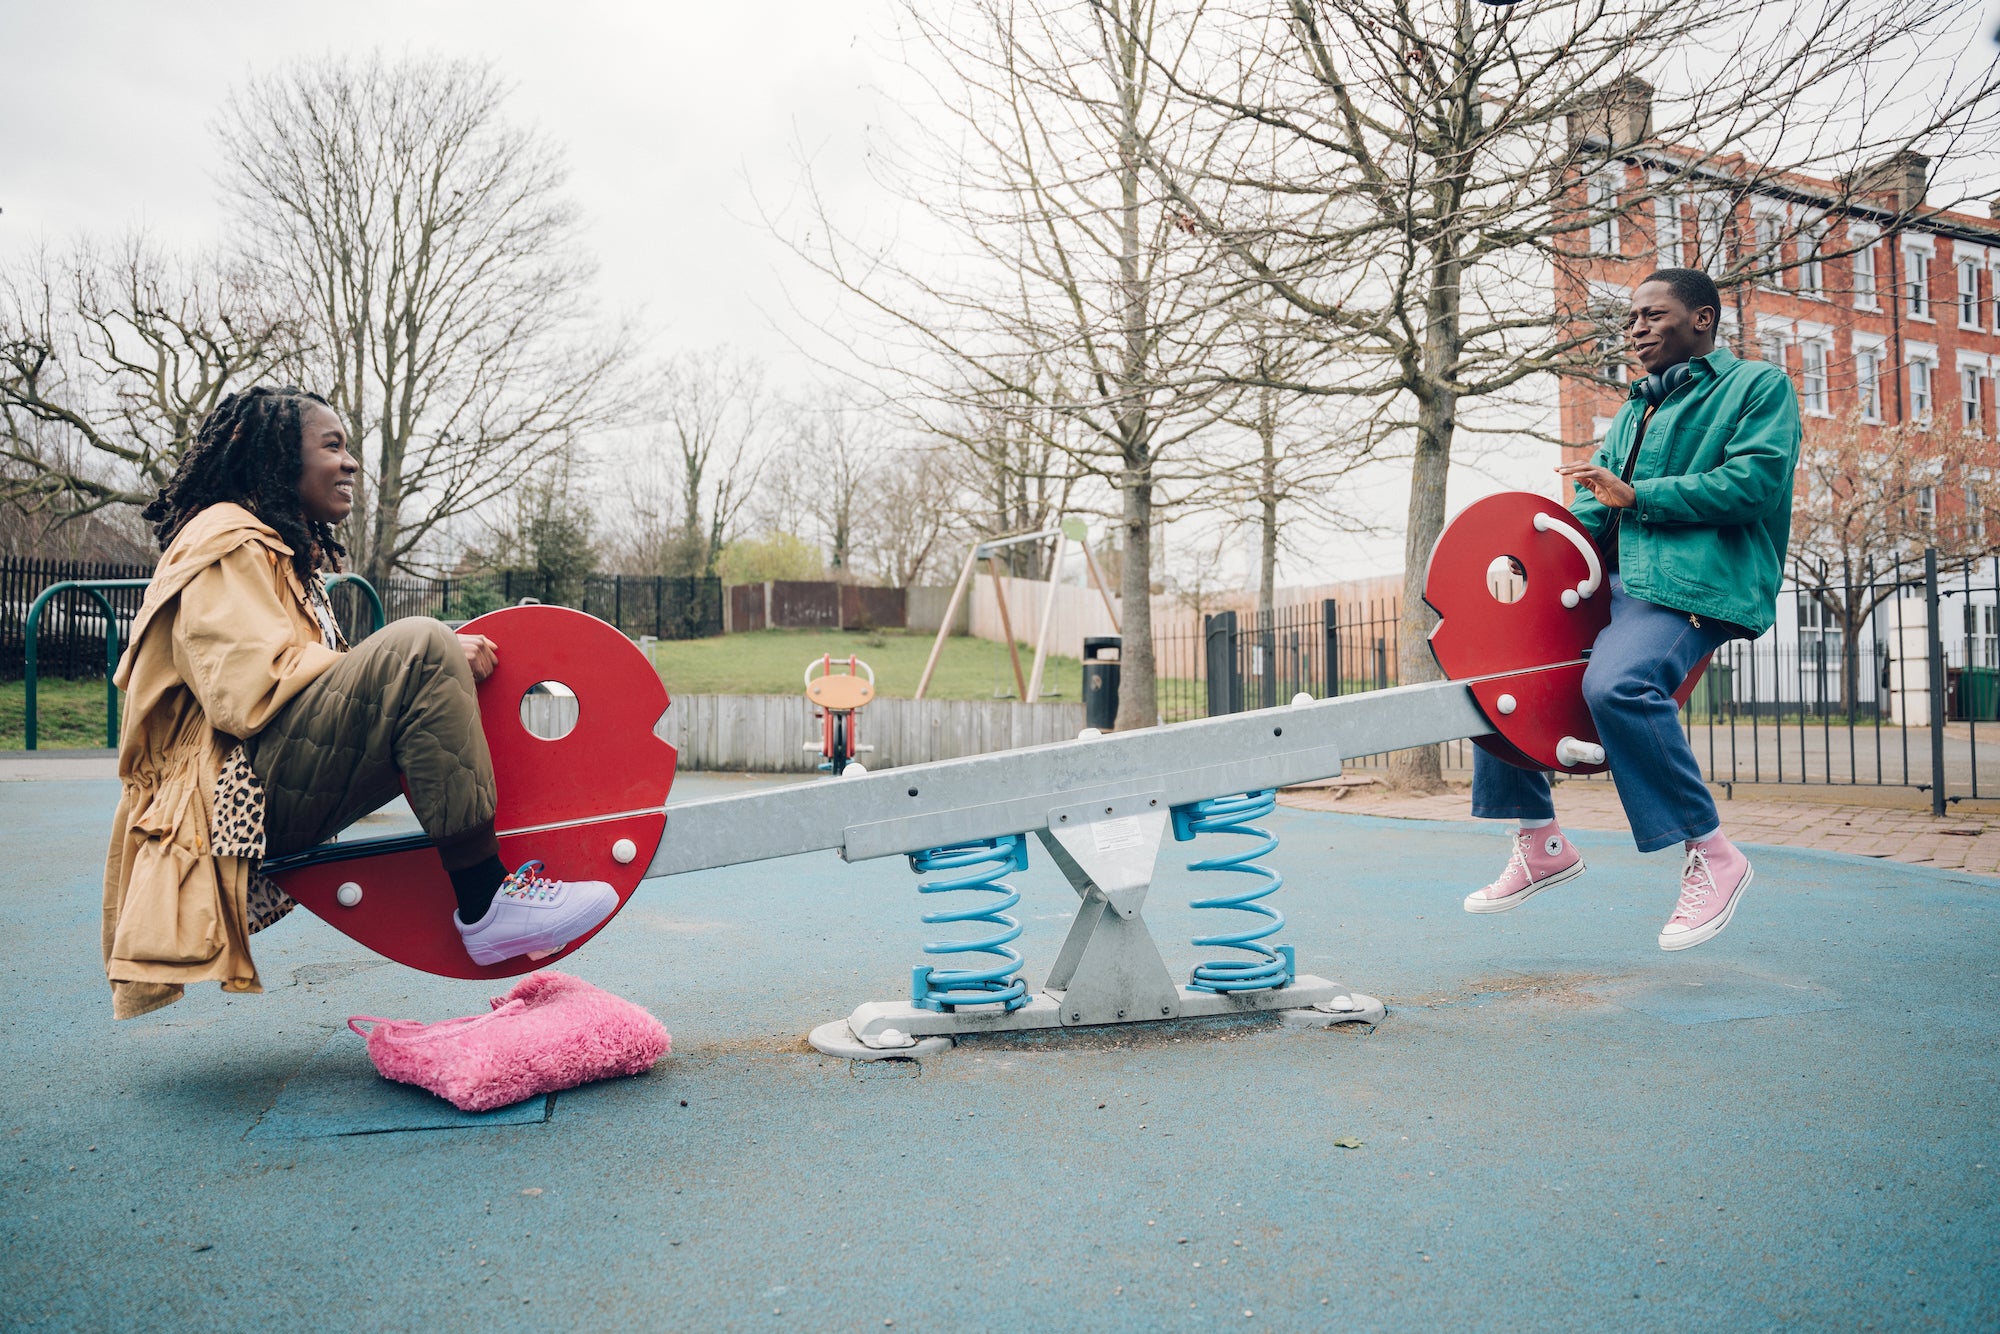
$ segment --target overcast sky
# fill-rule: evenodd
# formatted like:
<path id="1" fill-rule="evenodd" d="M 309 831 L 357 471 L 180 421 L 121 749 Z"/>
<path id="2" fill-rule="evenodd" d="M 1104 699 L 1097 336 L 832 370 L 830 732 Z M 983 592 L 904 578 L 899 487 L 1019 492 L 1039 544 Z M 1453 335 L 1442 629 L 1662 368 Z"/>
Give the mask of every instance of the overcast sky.
<path id="1" fill-rule="evenodd" d="M 772 362 L 775 382 L 798 387 L 814 373 L 792 344 L 813 334 L 791 305 L 822 309 L 828 299 L 758 222 L 755 197 L 781 205 L 799 182 L 805 153 L 836 217 L 855 225 L 898 226 L 897 203 L 864 172 L 867 137 L 907 86 L 891 41 L 894 0 L 767 0 L 754 4 L 578 0 L 357 0 L 313 5 L 274 0 L 0 0 L 0 263 L 41 240 L 62 241 L 82 229 L 110 235 L 141 225 L 165 243 L 203 244 L 220 234 L 211 123 L 230 86 L 298 57 L 383 50 L 488 59 L 514 87 L 509 113 L 544 133 L 566 152 L 609 311 L 639 315 L 656 352 L 730 342 Z M 1400 540 L 1370 543 L 1331 539 L 1320 555 L 1286 563 L 1285 583 L 1399 567 Z M 1551 491 L 1545 464 L 1502 470 L 1505 483 Z M 1370 485 L 1391 515 L 1403 508 L 1396 475 Z M 1452 487 L 1456 503 L 1498 484 L 1469 473 Z"/>
<path id="2" fill-rule="evenodd" d="M 111 234 L 141 224 L 165 241 L 198 243 L 217 235 L 216 151 L 209 128 L 226 90 L 249 73 L 328 52 L 432 53 L 488 59 L 515 88 L 508 111 L 564 148 L 610 304 L 643 314 L 662 349 L 730 340 L 782 361 L 788 348 L 761 310 L 782 317 L 782 251 L 757 224 L 749 190 L 780 200 L 798 178 L 801 147 L 842 198 L 859 186 L 859 155 L 883 73 L 871 66 L 864 34 L 884 31 L 890 10 L 883 0 L 764 0 L 756 5 L 505 0 L 347 0 L 334 5 L 228 0 L 0 0 L 0 125 L 10 146 L 0 166 L 0 259 L 42 238 L 59 240 L 82 228 Z"/>

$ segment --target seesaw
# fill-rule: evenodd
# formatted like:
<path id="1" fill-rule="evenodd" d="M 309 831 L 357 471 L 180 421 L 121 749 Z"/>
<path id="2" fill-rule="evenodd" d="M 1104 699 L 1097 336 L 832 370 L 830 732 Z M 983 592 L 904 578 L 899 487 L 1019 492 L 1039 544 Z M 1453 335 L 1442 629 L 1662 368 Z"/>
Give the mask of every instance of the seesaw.
<path id="1" fill-rule="evenodd" d="M 1588 648 L 1609 618 L 1603 568 L 1590 538 L 1559 504 L 1527 493 L 1501 493 L 1468 506 L 1442 533 L 1426 573 L 1426 600 L 1442 615 L 1430 645 L 1449 679 L 1121 733 L 668 806 L 677 753 L 652 731 L 669 699 L 651 663 L 616 629 L 582 613 L 544 605 L 502 609 L 467 624 L 499 644 L 499 668 L 480 688 L 483 723 L 496 768 L 502 859 L 541 858 L 566 878 L 607 880 L 625 903 L 642 880 L 830 849 L 849 862 L 904 854 L 922 876 L 923 923 L 977 933 L 925 943 L 906 999 L 868 1003 L 811 1035 L 820 1050 L 865 1058 L 933 1049 L 960 1034 L 1181 1019 L 1284 1009 L 1324 1023 L 1380 1020 L 1382 1003 L 1331 980 L 1297 972 L 1273 897 L 1283 878 L 1263 861 L 1278 841 L 1254 822 L 1274 809 L 1276 788 L 1339 775 L 1343 758 L 1467 738 L 1514 765 L 1578 774 L 1602 770 L 1604 757 L 1580 689 Z M 453 891 L 426 837 L 341 840 L 265 865 L 289 895 L 339 930 L 391 960 L 447 977 L 493 978 L 526 972 L 552 959 L 474 965 L 450 925 Z M 1193 906 L 1238 914 L 1237 928 L 1195 938 L 1196 947 L 1230 952 L 1196 966 L 1185 985 L 1172 979 L 1141 913 L 1167 833 L 1182 842 L 1223 835 L 1224 850 L 1189 865 L 1229 886 Z M 1031 833 L 1082 900 L 1041 991 L 1027 989 L 1008 876 L 1027 868 Z M 562 681 L 579 700 L 575 728 L 555 741 L 533 736 L 521 722 L 521 696 L 543 681 Z M 1684 701 L 1700 669 L 1676 693 Z"/>

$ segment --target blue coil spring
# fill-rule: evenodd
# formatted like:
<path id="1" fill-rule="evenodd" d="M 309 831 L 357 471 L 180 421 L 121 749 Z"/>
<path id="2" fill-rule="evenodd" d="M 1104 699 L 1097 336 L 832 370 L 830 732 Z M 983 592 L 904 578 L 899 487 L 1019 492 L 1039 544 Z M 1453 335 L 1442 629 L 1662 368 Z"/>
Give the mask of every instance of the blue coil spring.
<path id="1" fill-rule="evenodd" d="M 1275 791 L 1263 790 L 1230 797 L 1212 798 L 1172 810 L 1176 840 L 1186 842 L 1202 834 L 1232 834 L 1259 840 L 1255 845 L 1187 864 L 1192 872 L 1231 872 L 1255 878 L 1239 892 L 1192 900 L 1195 909 L 1227 909 L 1253 914 L 1262 920 L 1239 932 L 1194 937 L 1192 944 L 1198 948 L 1223 947 L 1242 951 L 1253 957 L 1203 962 L 1196 967 L 1190 984 L 1193 989 L 1224 993 L 1279 988 L 1291 983 L 1296 971 L 1292 946 L 1262 943 L 1285 927 L 1284 915 L 1264 900 L 1283 886 L 1282 874 L 1258 861 L 1279 847 L 1278 837 L 1250 822 L 1275 811 Z"/>
<path id="2" fill-rule="evenodd" d="M 934 955 L 984 954 L 1001 961 L 991 968 L 946 969 L 917 964 L 912 973 L 912 1003 L 934 1011 L 963 1006 L 1000 1005 L 1011 1011 L 1027 1003 L 1027 984 L 1017 976 L 1024 959 L 1010 945 L 1022 932 L 1022 925 L 1005 913 L 1020 902 L 1019 894 L 1000 877 L 1027 869 L 1026 837 L 1017 834 L 927 850 L 908 855 L 912 870 L 920 874 L 978 867 L 966 875 L 919 883 L 919 893 L 930 894 L 976 891 L 1001 897 L 962 909 L 927 912 L 920 919 L 927 925 L 975 922 L 997 927 L 997 933 L 973 939 L 926 942 L 924 952 Z"/>

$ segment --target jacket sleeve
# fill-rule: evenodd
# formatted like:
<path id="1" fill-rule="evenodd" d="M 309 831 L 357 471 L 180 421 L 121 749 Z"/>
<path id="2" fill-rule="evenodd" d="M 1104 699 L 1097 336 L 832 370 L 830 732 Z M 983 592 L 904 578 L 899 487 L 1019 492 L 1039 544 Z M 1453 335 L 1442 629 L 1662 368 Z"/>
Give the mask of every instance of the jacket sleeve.
<path id="1" fill-rule="evenodd" d="M 1608 525 L 1610 510 L 1599 501 L 1589 489 L 1579 483 L 1574 485 L 1574 492 L 1569 507 L 1572 514 L 1595 540 L 1602 540 Z M 1589 461 L 1593 466 L 1612 468 L 1610 446 L 1615 430 L 1608 433 L 1606 439 L 1594 453 Z"/>
<path id="2" fill-rule="evenodd" d="M 1642 524 L 1723 526 L 1748 523 L 1769 515 L 1777 505 L 1789 502 L 1803 428 L 1790 378 L 1777 373 L 1762 375 L 1746 396 L 1743 412 L 1717 466 L 1701 472 L 1637 481 L 1635 516 Z"/>
<path id="3" fill-rule="evenodd" d="M 244 740 L 257 734 L 281 708 L 339 659 L 339 654 L 314 641 L 301 641 L 284 603 L 281 579 L 275 575 L 269 550 L 254 542 L 239 546 L 194 577 L 181 592 L 174 633 L 174 664 L 196 697 L 213 728 Z"/>

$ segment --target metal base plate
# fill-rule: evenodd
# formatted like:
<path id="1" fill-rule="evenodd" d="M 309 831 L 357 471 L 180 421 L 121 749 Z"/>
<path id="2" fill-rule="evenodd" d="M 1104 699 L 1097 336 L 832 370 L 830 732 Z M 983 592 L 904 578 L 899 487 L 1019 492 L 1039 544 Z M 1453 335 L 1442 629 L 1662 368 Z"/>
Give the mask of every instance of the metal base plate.
<path id="1" fill-rule="evenodd" d="M 1079 1027 L 1122 1022 L 1154 1022 L 1177 1018 L 1203 1018 L 1271 1011 L 1283 1011 L 1289 1020 L 1312 1023 L 1381 1022 L 1386 1010 L 1380 1001 L 1323 978 L 1301 974 L 1286 988 L 1223 994 L 1178 987 L 1172 1003 L 1158 1007 L 1160 1012 L 1119 1012 L 1115 1018 L 1089 1017 L 1065 1009 L 1063 993 L 1043 991 L 1010 1013 L 994 1005 L 941 1014 L 903 1002 L 872 1002 L 859 1006 L 846 1020 L 820 1025 L 808 1039 L 821 1052 L 860 1059 L 919 1056 L 944 1047 L 956 1035 Z M 902 1045 L 914 1038 L 917 1045 Z"/>
<path id="2" fill-rule="evenodd" d="M 871 1046 L 856 1037 L 848 1021 L 838 1020 L 817 1026 L 808 1036 L 808 1043 L 823 1054 L 845 1059 L 871 1061 L 894 1059 L 918 1059 L 949 1050 L 955 1044 L 949 1036 L 915 1037 L 894 1045 Z"/>

